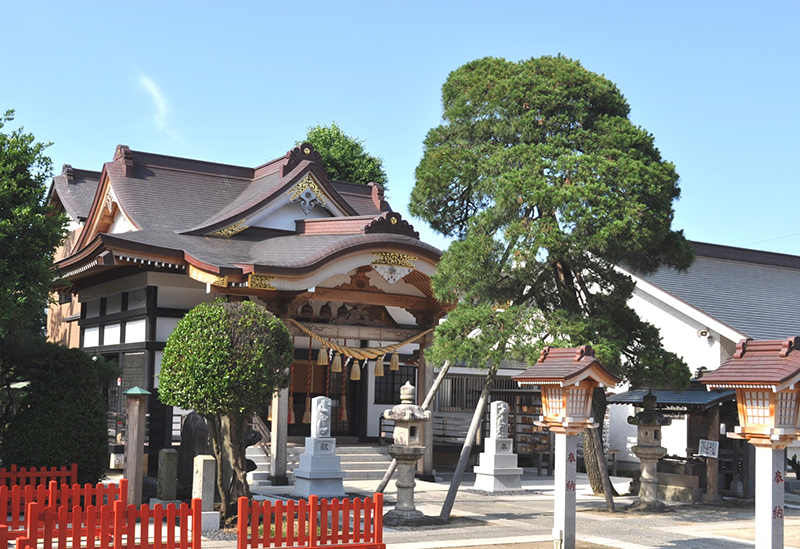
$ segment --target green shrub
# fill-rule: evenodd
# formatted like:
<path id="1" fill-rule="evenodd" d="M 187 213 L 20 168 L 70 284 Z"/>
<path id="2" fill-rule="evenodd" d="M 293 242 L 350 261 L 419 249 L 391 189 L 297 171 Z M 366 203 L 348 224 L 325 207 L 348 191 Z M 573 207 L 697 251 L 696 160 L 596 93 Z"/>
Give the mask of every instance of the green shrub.
<path id="1" fill-rule="evenodd" d="M 43 360 L 35 378 L 31 380 L 27 395 L 22 401 L 20 409 L 11 421 L 0 449 L 3 466 L 15 464 L 21 467 L 57 467 L 78 463 L 78 483 L 96 483 L 102 479 L 108 463 L 108 448 L 105 405 L 99 390 L 98 370 L 92 358 L 80 350 L 53 345 L 49 353 Z"/>

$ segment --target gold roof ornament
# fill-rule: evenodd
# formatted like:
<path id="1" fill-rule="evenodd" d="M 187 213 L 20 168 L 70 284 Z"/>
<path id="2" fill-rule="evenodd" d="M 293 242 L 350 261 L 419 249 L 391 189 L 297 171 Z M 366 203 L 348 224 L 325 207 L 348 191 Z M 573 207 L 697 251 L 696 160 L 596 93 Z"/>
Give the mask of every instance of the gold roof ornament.
<path id="1" fill-rule="evenodd" d="M 228 238 L 245 230 L 249 227 L 243 223 L 246 220 L 240 220 L 233 224 L 208 234 L 211 236 L 219 236 Z"/>

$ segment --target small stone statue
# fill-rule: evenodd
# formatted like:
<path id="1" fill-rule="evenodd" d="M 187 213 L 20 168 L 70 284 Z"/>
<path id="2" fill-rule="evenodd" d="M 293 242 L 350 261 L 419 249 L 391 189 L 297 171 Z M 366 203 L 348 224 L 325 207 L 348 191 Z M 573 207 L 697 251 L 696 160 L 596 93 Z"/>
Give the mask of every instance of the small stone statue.
<path id="1" fill-rule="evenodd" d="M 492 402 L 491 409 L 492 431 L 489 435 L 493 438 L 508 438 L 508 420 L 509 406 L 506 402 L 500 401 Z"/>
<path id="2" fill-rule="evenodd" d="M 331 429 L 331 399 L 323 396 L 312 398 L 312 429 L 311 436 L 314 438 L 326 438 L 330 437 Z"/>

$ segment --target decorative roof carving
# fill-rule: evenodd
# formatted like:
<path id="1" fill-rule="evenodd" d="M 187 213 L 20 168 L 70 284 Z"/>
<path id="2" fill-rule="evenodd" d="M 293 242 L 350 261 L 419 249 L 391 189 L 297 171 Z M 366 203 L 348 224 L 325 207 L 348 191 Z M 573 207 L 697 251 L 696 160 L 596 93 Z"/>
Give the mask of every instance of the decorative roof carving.
<path id="1" fill-rule="evenodd" d="M 282 177 L 289 173 L 304 160 L 308 160 L 317 164 L 320 169 L 325 172 L 323 160 L 319 152 L 314 149 L 313 145 L 308 143 L 304 143 L 287 152 L 286 156 L 287 160 L 281 170 L 281 177 Z"/>
<path id="2" fill-rule="evenodd" d="M 248 287 L 254 289 L 260 289 L 273 290 L 277 289 L 270 283 L 276 278 L 271 276 L 252 274 L 248 275 Z"/>
<path id="3" fill-rule="evenodd" d="M 396 212 L 386 212 L 378 217 L 371 223 L 365 227 L 364 234 L 385 233 L 405 235 L 417 239 L 420 237 L 419 232 L 414 229 L 413 225 L 402 219 L 402 216 Z"/>
<path id="4" fill-rule="evenodd" d="M 306 177 L 296 185 L 289 190 L 285 194 L 290 196 L 290 202 L 298 202 L 306 215 L 309 214 L 315 205 L 319 205 L 323 207 L 327 207 L 327 202 L 324 194 L 315 180 L 309 172 Z"/>
<path id="5" fill-rule="evenodd" d="M 335 289 L 342 290 L 368 291 L 378 293 L 385 293 L 381 289 L 371 284 L 368 278 L 367 273 L 372 269 L 369 267 L 359 267 L 356 272 L 351 277 L 349 282 L 336 286 Z"/>
<path id="6" fill-rule="evenodd" d="M 114 161 L 120 162 L 124 176 L 126 177 L 133 176 L 133 169 L 134 165 L 133 158 L 133 151 L 126 145 L 118 145 L 114 157 Z"/>
<path id="7" fill-rule="evenodd" d="M 244 220 L 240 220 L 240 221 L 211 233 L 209 233 L 209 236 L 215 236 L 230 237 L 243 231 L 249 227 L 244 224 Z"/>

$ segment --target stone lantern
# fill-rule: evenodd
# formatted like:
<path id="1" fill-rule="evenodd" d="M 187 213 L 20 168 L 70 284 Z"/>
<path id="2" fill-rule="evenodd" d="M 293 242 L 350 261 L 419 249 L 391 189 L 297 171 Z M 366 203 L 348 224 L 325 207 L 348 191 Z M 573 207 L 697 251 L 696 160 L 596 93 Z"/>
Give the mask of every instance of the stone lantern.
<path id="1" fill-rule="evenodd" d="M 628 423 L 637 426 L 638 436 L 637 445 L 632 448 L 633 452 L 641 462 L 641 469 L 639 499 L 628 507 L 632 510 L 649 512 L 662 511 L 667 507 L 658 500 L 658 490 L 657 461 L 667 453 L 667 449 L 661 446 L 661 427 L 671 425 L 672 419 L 657 411 L 657 398 L 649 391 L 643 399 L 643 411 L 627 419 Z"/>
<path id="2" fill-rule="evenodd" d="M 417 460 L 424 455 L 425 449 L 423 435 L 423 423 L 430 421 L 432 413 L 415 404 L 416 389 L 407 381 L 400 391 L 401 404 L 383 412 L 385 419 L 394 421 L 394 444 L 389 447 L 389 452 L 392 457 L 397 460 L 397 503 L 394 509 L 385 514 L 384 524 L 392 526 L 413 525 L 419 525 L 431 517 L 425 517 L 421 511 L 416 510 L 414 503 L 414 489 L 415 485 L 414 476 Z"/>
<path id="3" fill-rule="evenodd" d="M 553 534 L 556 545 L 566 549 L 575 549 L 575 527 L 577 436 L 584 428 L 599 426 L 590 415 L 594 387 L 613 386 L 622 381 L 604 368 L 595 357 L 593 349 L 589 346 L 582 347 L 562 349 L 545 347 L 536 365 L 512 378 L 521 386 L 536 385 L 542 388 L 543 414 L 537 424 L 547 426 L 555 436 L 555 460 L 554 523 Z"/>
<path id="4" fill-rule="evenodd" d="M 700 380 L 710 390 L 718 388 L 735 389 L 740 423 L 728 437 L 746 440 L 755 446 L 756 462 L 755 474 L 756 486 L 756 548 L 783 548 L 784 517 L 785 448 L 800 435 L 798 428 L 798 402 L 800 398 L 800 337 L 791 337 L 784 340 L 741 340 L 737 345 L 733 356 L 713 372 L 704 374 Z"/>

